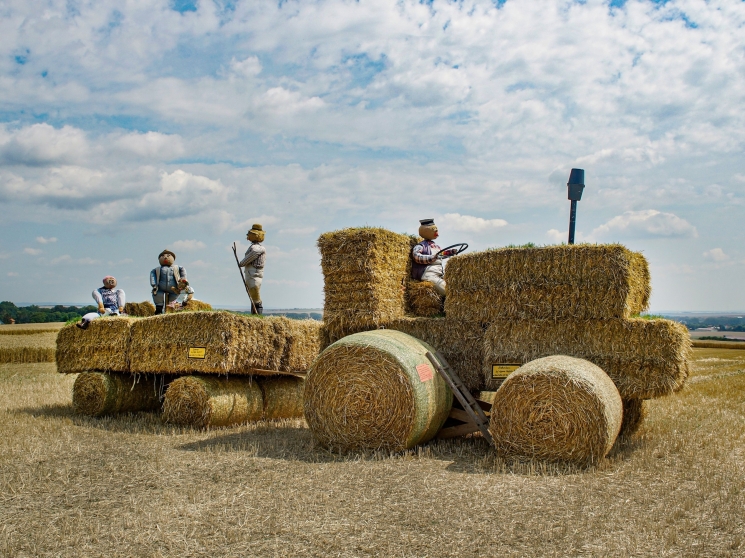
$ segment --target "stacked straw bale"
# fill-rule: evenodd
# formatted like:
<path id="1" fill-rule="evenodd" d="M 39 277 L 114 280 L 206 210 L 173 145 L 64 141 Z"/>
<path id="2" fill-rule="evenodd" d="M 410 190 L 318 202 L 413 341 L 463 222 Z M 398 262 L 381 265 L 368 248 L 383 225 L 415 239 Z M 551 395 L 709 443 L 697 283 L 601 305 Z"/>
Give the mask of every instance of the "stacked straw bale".
<path id="1" fill-rule="evenodd" d="M 139 317 L 149 317 L 155 315 L 155 305 L 149 301 L 145 301 L 141 302 L 127 302 L 125 305 L 124 311 L 128 316 Z"/>
<path id="2" fill-rule="evenodd" d="M 200 300 L 192 299 L 187 304 L 187 305 L 177 310 L 169 307 L 166 308 L 166 313 L 194 311 L 211 311 L 213 307 L 209 304 Z"/>
<path id="3" fill-rule="evenodd" d="M 406 286 L 406 296 L 407 312 L 415 316 L 422 317 L 431 317 L 443 312 L 444 297 L 440 296 L 435 289 L 433 283 L 426 281 L 418 281 L 408 280 Z"/>
<path id="4" fill-rule="evenodd" d="M 235 425 L 262 419 L 264 406 L 262 392 L 257 382 L 250 378 L 220 378 L 200 376 L 185 376 L 172 381 L 165 394 L 162 419 L 167 423 L 203 428 Z"/>
<path id="5" fill-rule="evenodd" d="M 303 417 L 303 395 L 304 383 L 302 379 L 293 377 L 271 378 L 238 377 L 222 378 L 203 376 L 184 376 L 172 382 L 166 391 L 163 406 L 163 420 L 168 423 L 203 428 L 231 426 L 261 420 L 275 420 Z"/>
<path id="6" fill-rule="evenodd" d="M 469 321 L 446 318 L 415 318 L 405 317 L 387 323 L 386 328 L 403 332 L 427 343 L 436 349 L 447 361 L 460 378 L 465 386 L 471 391 L 479 391 L 485 388 L 485 377 L 482 371 L 484 359 L 484 329 L 479 325 Z"/>
<path id="7" fill-rule="evenodd" d="M 26 329 L 24 335 L 19 335 L 14 332 L 10 334 L 3 333 L 0 337 L 0 363 L 23 363 L 54 362 L 55 356 L 55 342 L 57 334 L 55 330 L 51 332 L 42 329 L 32 330 Z"/>
<path id="8" fill-rule="evenodd" d="M 336 450 L 382 450 L 399 451 L 426 442 L 436 434 L 446 419 L 452 406 L 452 393 L 426 357 L 426 352 L 434 350 L 427 343 L 398 331 L 385 329 L 354 334 L 343 338 L 326 349 L 313 364 L 306 379 L 304 396 L 305 418 L 316 439 L 324 446 Z"/>
<path id="9" fill-rule="evenodd" d="M 324 321 L 328 329 L 331 342 L 351 333 L 374 329 L 387 322 L 405 316 L 405 283 L 410 275 L 411 263 L 410 252 L 417 241 L 416 237 L 394 233 L 380 228 L 365 227 L 361 228 L 350 228 L 322 234 L 318 240 L 324 283 L 325 300 L 324 309 Z"/>
<path id="10" fill-rule="evenodd" d="M 153 376 L 135 376 L 113 373 L 87 372 L 79 374 L 74 383 L 72 396 L 73 408 L 76 413 L 95 417 L 123 412 L 149 411 L 156 410 L 160 407 L 159 393 L 159 379 Z"/>
<path id="11" fill-rule="evenodd" d="M 62 328 L 57 336 L 56 347 L 56 358 L 57 368 L 60 373 L 77 373 L 89 371 L 112 372 L 130 372 L 129 355 L 130 331 L 133 323 L 141 321 L 135 318 L 117 317 L 105 317 L 92 321 L 87 330 L 82 330 L 71 324 Z"/>
<path id="12" fill-rule="evenodd" d="M 602 370 L 590 362 L 566 356 L 552 356 L 533 361 L 523 366 L 508 377 L 495 395 L 489 426 L 498 453 L 502 456 L 568 462 L 583 466 L 597 463 L 607 455 L 616 440 L 622 422 L 622 401 L 612 381 Z"/>
<path id="13" fill-rule="evenodd" d="M 138 373 L 168 373 L 189 374 L 194 373 L 244 375 L 256 374 L 258 370 L 293 372 L 306 370 L 320 350 L 321 323 L 313 320 L 293 320 L 283 317 L 248 317 L 225 312 L 206 312 L 179 312 L 140 320 L 132 326 L 131 355 L 131 371 Z M 204 358 L 190 358 L 188 351 L 193 348 L 204 348 Z"/>
<path id="14" fill-rule="evenodd" d="M 630 251 L 623 245 L 574 245 L 527 248 L 507 248 L 462 255 L 452 259 L 446 268 L 445 277 L 448 288 L 445 310 L 449 317 L 488 323 L 498 320 L 513 319 L 579 319 L 628 318 L 647 309 L 651 291 L 648 264 L 643 255 Z"/>
<path id="15" fill-rule="evenodd" d="M 535 359 L 552 355 L 566 355 L 589 360 L 601 368 L 610 376 L 624 399 L 647 399 L 669 394 L 681 388 L 688 375 L 688 359 L 690 352 L 690 339 L 686 327 L 676 322 L 661 319 L 649 320 L 638 318 L 634 319 L 580 320 L 536 320 L 494 321 L 484 335 L 484 372 L 487 387 L 497 387 L 491 378 L 491 364 L 512 362 L 525 363 Z"/>

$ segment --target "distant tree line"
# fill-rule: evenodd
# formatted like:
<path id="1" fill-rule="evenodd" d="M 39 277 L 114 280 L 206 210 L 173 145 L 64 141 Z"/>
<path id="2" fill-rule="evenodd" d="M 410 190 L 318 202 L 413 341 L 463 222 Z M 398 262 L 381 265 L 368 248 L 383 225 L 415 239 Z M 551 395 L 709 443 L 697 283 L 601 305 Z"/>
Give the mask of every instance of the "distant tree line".
<path id="1" fill-rule="evenodd" d="M 745 331 L 745 316 L 741 317 L 735 316 L 715 316 L 699 317 L 667 315 L 667 319 L 672 319 L 686 325 L 689 330 L 694 330 L 700 328 L 714 327 L 721 331 Z"/>
<path id="2" fill-rule="evenodd" d="M 43 308 L 35 305 L 18 307 L 13 303 L 8 301 L 2 301 L 0 304 L 0 321 L 6 324 L 12 323 L 14 319 L 16 324 L 31 323 L 64 322 L 80 317 L 85 314 L 91 312 L 96 311 L 97 307 L 92 305 L 82 307 L 57 305 L 51 308 Z"/>

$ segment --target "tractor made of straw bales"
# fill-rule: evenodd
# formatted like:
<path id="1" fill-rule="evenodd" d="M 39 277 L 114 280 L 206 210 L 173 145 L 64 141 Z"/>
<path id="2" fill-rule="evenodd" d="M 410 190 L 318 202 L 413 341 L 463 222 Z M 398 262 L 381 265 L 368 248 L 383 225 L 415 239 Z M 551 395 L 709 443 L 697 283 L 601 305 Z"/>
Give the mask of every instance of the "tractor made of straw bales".
<path id="1" fill-rule="evenodd" d="M 450 258 L 445 273 L 448 293 L 443 310 L 427 285 L 410 281 L 411 250 L 418 238 L 366 226 L 325 233 L 319 239 L 325 294 L 322 351 L 307 373 L 304 398 L 305 417 L 316 438 L 327 447 L 342 449 L 406 449 L 431 439 L 475 432 L 477 428 L 453 402 L 452 392 L 431 366 L 439 363 L 427 359 L 428 352 L 446 368 L 448 364 L 490 414 L 489 431 L 500 455 L 595 464 L 607 454 L 620 432 L 628 436 L 638 428 L 644 415 L 644 400 L 678 391 L 687 379 L 690 339 L 684 327 L 672 321 L 638 317 L 648 306 L 651 288 L 647 260 L 621 245 L 574 245 L 493 249 Z"/>

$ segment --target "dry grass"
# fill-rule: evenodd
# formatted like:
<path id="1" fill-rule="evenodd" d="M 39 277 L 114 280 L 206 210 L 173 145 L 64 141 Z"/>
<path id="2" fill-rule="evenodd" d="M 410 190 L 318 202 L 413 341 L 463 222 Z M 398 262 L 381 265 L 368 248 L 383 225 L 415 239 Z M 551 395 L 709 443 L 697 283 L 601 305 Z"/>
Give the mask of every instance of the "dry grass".
<path id="1" fill-rule="evenodd" d="M 35 330 L 15 330 L 9 335 L 0 335 L 0 363 L 22 363 L 53 362 L 55 358 L 55 342 L 57 335 L 56 330 L 51 332 L 40 328 Z M 30 332 L 34 333 L 17 334 L 18 331 Z"/>
<path id="2" fill-rule="evenodd" d="M 8 324 L 4 324 L 0 325 L 0 335 L 30 335 L 44 333 L 56 333 L 66 324 L 63 322 L 51 322 L 49 323 L 17 324 L 10 325 Z"/>
<path id="3" fill-rule="evenodd" d="M 607 455 L 614 443 L 621 427 L 623 403 L 614 384 L 603 370 L 587 361 L 567 356 L 549 356 L 529 362 L 509 376 L 495 394 L 489 427 L 499 456 L 558 461 L 580 465 L 597 464 Z"/>
<path id="4" fill-rule="evenodd" d="M 303 421 L 261 422 L 224 430 L 205 431 L 162 424 L 157 413 L 142 413 L 97 419 L 73 415 L 70 396 L 74 376 L 56 374 L 53 364 L 0 365 L 0 556 L 39 556 L 365 556 L 470 557 L 485 556 L 742 556 L 745 549 L 745 527 L 741 518 L 745 503 L 745 351 L 695 349 L 690 382 L 677 394 L 646 402 L 648 416 L 637 435 L 618 445 L 599 466 L 581 471 L 536 463 L 508 463 L 496 458 L 480 438 L 437 442 L 399 454 L 333 455 L 315 445 Z"/>

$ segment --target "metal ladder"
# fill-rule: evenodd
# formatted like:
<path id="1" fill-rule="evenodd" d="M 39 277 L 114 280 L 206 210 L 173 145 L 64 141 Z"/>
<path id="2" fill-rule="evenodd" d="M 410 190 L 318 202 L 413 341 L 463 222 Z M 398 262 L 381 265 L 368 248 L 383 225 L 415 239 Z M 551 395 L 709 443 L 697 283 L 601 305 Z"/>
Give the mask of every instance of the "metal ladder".
<path id="1" fill-rule="evenodd" d="M 479 430 L 490 445 L 493 445 L 493 440 L 488 428 L 488 420 L 482 408 L 469 391 L 463 384 L 459 377 L 453 370 L 441 354 L 437 351 L 435 356 L 429 350 L 426 354 L 428 359 L 440 375 L 446 382 L 472 422 L 477 426 Z"/>

